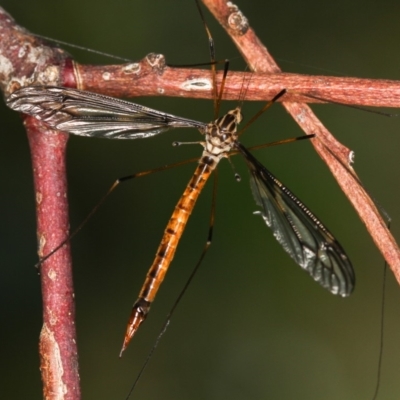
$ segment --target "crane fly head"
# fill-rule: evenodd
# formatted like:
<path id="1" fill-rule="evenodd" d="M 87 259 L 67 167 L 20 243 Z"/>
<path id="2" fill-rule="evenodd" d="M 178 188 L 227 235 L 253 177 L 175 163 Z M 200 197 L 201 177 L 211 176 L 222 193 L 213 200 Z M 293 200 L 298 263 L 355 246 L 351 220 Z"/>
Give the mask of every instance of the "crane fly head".
<path id="1" fill-rule="evenodd" d="M 234 146 L 234 144 L 237 140 L 237 126 L 242 120 L 241 107 L 237 107 L 223 116 L 208 124 L 205 130 L 206 138 L 206 148 L 209 153 L 215 156 L 221 156 L 222 154 L 226 154 L 230 152 Z"/>

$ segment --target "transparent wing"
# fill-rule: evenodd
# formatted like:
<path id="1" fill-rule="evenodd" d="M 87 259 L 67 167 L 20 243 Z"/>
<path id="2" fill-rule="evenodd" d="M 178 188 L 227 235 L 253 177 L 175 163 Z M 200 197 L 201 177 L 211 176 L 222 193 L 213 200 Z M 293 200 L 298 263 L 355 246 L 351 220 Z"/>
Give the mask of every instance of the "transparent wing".
<path id="1" fill-rule="evenodd" d="M 47 86 L 29 86 L 20 89 L 11 94 L 6 101 L 7 105 L 14 110 L 33 116 L 55 129 L 82 136 L 118 139 L 126 139 L 147 138 L 166 131 L 172 128 L 185 127 L 191 127 L 203 130 L 206 124 L 165 113 L 133 103 L 90 92 L 67 88 Z"/>
<path id="2" fill-rule="evenodd" d="M 260 163 L 254 157 L 248 150 L 238 143 L 237 147 L 246 160 L 251 174 L 251 184 L 253 195 L 258 205 L 262 207 L 262 211 L 259 212 L 266 223 L 272 230 L 275 237 L 289 255 L 320 284 L 334 294 L 345 296 L 351 295 L 355 282 L 355 275 L 350 260 L 339 243 L 310 210 L 288 189 L 279 181 Z"/>

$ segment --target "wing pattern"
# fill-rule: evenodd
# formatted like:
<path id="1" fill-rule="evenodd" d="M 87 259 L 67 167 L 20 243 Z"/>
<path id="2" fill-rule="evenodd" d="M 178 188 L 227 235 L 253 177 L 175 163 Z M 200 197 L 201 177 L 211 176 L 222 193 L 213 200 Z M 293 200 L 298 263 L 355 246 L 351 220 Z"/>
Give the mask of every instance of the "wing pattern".
<path id="1" fill-rule="evenodd" d="M 133 103 L 90 92 L 73 89 L 48 86 L 29 86 L 17 90 L 8 97 L 7 104 L 10 108 L 33 116 L 55 129 L 82 136 L 118 139 L 131 139 L 151 137 L 173 128 L 186 127 L 196 128 L 204 133 L 208 124 L 165 113 Z M 343 249 L 333 236 L 310 210 L 288 189 L 278 180 L 240 143 L 236 142 L 236 148 L 244 157 L 250 170 L 250 182 L 255 201 L 262 209 L 259 213 L 272 230 L 275 237 L 289 255 L 320 284 L 334 294 L 345 296 L 351 295 L 355 282 L 354 272 L 350 261 Z"/>
<path id="2" fill-rule="evenodd" d="M 33 116 L 55 129 L 82 136 L 117 139 L 126 139 L 147 138 L 164 132 L 172 128 L 189 127 L 203 130 L 206 124 L 159 111 L 133 103 L 94 93 L 75 89 L 49 86 L 28 86 L 20 89 L 11 94 L 6 101 L 8 106 L 14 110 Z"/>
<path id="3" fill-rule="evenodd" d="M 334 294 L 340 295 L 344 297 L 350 295 L 355 285 L 355 275 L 350 260 L 341 246 L 333 236 L 310 210 L 288 189 L 278 180 L 244 147 L 238 142 L 237 148 L 244 157 L 250 170 L 250 181 L 253 195 L 257 204 L 263 208 L 258 212 L 272 230 L 275 237 L 289 255 L 320 284 Z"/>

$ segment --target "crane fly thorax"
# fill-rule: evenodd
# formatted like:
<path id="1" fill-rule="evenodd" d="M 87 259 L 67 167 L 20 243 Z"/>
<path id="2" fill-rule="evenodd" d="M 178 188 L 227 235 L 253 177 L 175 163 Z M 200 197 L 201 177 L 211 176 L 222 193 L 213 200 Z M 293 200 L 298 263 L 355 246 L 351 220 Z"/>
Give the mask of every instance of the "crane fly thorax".
<path id="1" fill-rule="evenodd" d="M 215 156 L 220 157 L 226 156 L 232 149 L 237 139 L 237 127 L 243 118 L 239 107 L 230 111 L 223 116 L 208 124 L 205 131 L 206 139 L 206 144 L 205 148 L 207 152 Z"/>

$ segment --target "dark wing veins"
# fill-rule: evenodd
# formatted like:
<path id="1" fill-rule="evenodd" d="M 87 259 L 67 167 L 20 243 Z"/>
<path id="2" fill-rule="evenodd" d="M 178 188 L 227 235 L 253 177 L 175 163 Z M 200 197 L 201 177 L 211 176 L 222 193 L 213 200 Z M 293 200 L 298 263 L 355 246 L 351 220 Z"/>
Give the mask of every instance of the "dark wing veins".
<path id="1" fill-rule="evenodd" d="M 354 287 L 355 281 L 354 272 L 350 260 L 339 243 L 312 212 L 288 189 L 279 181 L 244 147 L 238 142 L 237 147 L 247 162 L 251 175 L 250 179 L 253 195 L 258 205 L 262 207 L 261 215 L 265 222 L 272 230 L 275 237 L 289 255 L 318 282 L 332 293 L 344 296 L 350 295 Z"/>
<path id="2" fill-rule="evenodd" d="M 47 86 L 29 86 L 20 89 L 11 94 L 6 101 L 8 106 L 17 111 L 33 116 L 55 129 L 82 136 L 117 139 L 126 139 L 147 138 L 166 131 L 172 128 L 189 127 L 200 129 L 204 129 L 206 124 L 159 111 L 133 103 L 94 93 L 75 89 Z"/>

